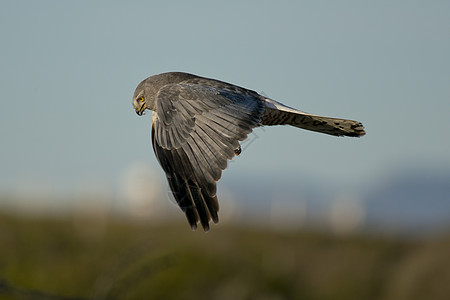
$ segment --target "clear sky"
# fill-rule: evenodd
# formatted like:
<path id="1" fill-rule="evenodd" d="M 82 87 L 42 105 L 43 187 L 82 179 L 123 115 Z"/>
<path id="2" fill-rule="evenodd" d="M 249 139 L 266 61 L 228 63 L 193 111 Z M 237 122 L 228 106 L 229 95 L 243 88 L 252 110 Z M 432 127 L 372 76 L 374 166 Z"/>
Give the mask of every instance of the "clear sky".
<path id="1" fill-rule="evenodd" d="M 151 116 L 138 117 L 133 110 L 131 98 L 137 84 L 148 76 L 169 71 L 185 71 L 230 82 L 253 89 L 288 105 L 311 113 L 360 120 L 366 127 L 367 135 L 361 139 L 337 138 L 287 127 L 257 129 L 252 137 L 253 141 L 223 175 L 244 181 L 251 177 L 266 176 L 280 182 L 294 176 L 322 183 L 349 185 L 370 184 L 399 169 L 413 167 L 450 168 L 450 1 L 402 1 L 86 1 L 3 1 L 0 13 L 0 136 L 1 140 L 0 171 L 0 191 L 11 193 L 42 184 L 56 192 L 71 193 L 92 182 L 114 190 L 129 168 L 138 164 L 148 165 L 160 180 L 164 178 L 151 147 L 150 134 Z"/>

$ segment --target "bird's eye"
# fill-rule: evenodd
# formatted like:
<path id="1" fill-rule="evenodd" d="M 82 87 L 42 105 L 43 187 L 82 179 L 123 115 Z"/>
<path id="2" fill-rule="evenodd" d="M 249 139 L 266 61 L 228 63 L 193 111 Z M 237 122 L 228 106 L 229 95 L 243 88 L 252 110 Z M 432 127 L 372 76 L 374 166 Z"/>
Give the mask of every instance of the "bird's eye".
<path id="1" fill-rule="evenodd" d="M 144 97 L 142 96 L 138 98 L 137 101 L 142 102 L 144 101 Z"/>

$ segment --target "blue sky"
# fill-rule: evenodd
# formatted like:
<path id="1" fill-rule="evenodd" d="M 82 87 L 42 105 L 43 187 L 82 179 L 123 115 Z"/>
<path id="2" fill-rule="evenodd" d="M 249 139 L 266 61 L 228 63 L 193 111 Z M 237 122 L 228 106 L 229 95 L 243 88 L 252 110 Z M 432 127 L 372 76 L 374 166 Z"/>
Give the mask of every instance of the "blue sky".
<path id="1" fill-rule="evenodd" d="M 450 168 L 450 142 L 448 131 L 450 127 L 450 18 L 450 1 L 322 1 L 296 2 L 250 1 L 244 2 L 182 1 L 3 1 L 0 13 L 1 54 L 0 59 L 0 128 L 1 144 L 0 192 L 14 193 L 30 186 L 47 185 L 52 191 L 70 194 L 87 182 L 99 182 L 113 190 L 130 166 L 146 163 L 160 179 L 164 178 L 151 149 L 150 132 L 151 116 L 138 117 L 132 109 L 131 97 L 137 84 L 148 76 L 167 71 L 185 71 L 230 82 L 253 89 L 288 105 L 311 113 L 359 120 L 366 126 L 367 135 L 361 139 L 337 138 L 287 127 L 257 129 L 251 143 L 223 176 L 243 180 L 264 176 L 279 181 L 294 178 L 324 184 L 338 184 L 352 188 L 358 185 L 369 185 L 402 168 Z"/>

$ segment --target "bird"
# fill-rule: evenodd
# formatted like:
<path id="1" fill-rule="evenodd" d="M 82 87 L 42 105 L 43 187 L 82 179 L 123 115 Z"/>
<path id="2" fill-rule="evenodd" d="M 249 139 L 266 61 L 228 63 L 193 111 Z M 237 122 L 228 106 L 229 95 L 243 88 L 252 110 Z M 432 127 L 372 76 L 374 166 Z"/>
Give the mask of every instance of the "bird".
<path id="1" fill-rule="evenodd" d="M 159 163 L 164 171 L 173 196 L 179 206 L 184 213 L 191 228 L 195 230 L 200 222 L 205 232 L 210 231 L 210 221 L 217 224 L 219 220 L 218 214 L 219 206 L 217 195 L 217 184 L 229 161 L 241 152 L 240 142 L 244 141 L 254 128 L 262 126 L 287 125 L 335 136 L 361 137 L 365 135 L 364 126 L 358 121 L 314 115 L 292 108 L 249 89 L 222 81 L 182 72 L 168 72 L 148 77 L 138 84 L 133 95 L 132 102 L 136 113 L 141 117 L 147 109 L 152 111 L 151 139 L 154 152 Z"/>

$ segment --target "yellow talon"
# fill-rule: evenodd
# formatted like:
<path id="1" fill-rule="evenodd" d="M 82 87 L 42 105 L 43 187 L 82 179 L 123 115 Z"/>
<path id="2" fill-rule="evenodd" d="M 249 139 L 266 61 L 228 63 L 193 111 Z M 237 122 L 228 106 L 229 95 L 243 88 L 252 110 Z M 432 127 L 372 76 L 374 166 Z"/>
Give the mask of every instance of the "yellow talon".
<path id="1" fill-rule="evenodd" d="M 234 150 L 235 154 L 235 155 L 239 155 L 240 154 L 242 150 L 241 151 L 241 146 L 239 145 L 237 149 Z"/>

